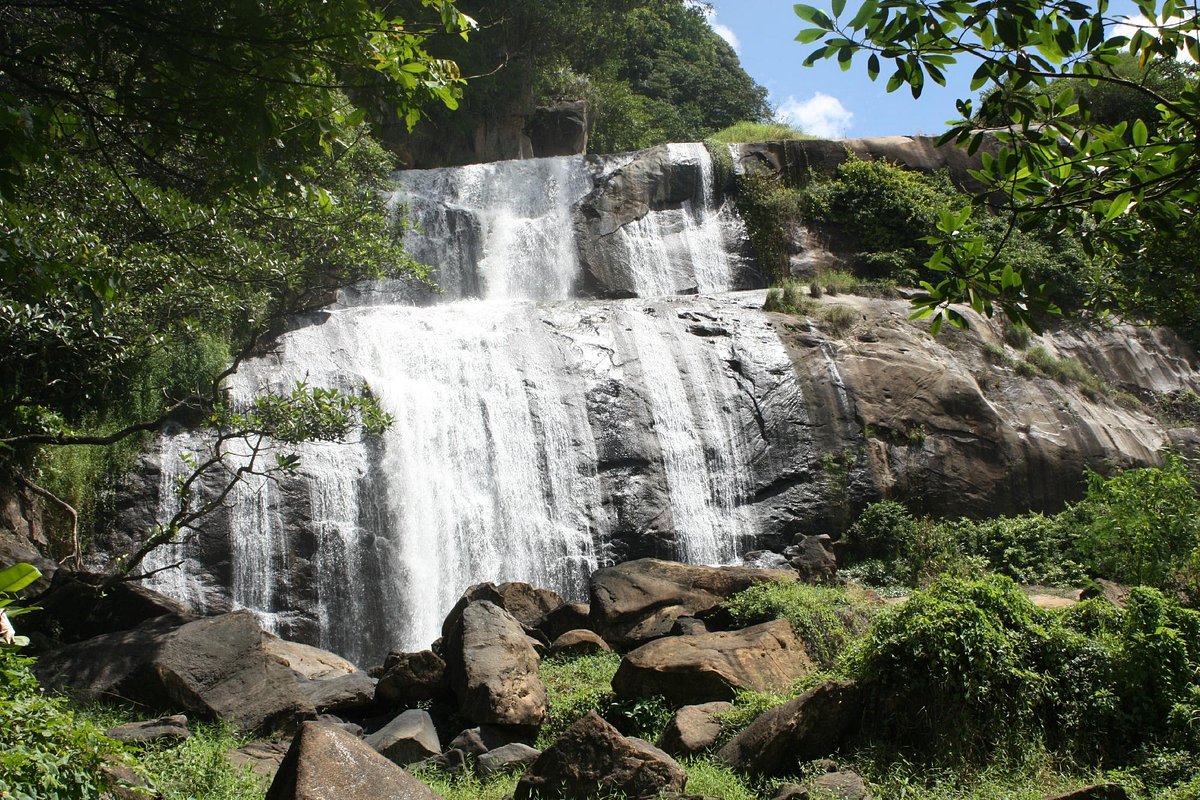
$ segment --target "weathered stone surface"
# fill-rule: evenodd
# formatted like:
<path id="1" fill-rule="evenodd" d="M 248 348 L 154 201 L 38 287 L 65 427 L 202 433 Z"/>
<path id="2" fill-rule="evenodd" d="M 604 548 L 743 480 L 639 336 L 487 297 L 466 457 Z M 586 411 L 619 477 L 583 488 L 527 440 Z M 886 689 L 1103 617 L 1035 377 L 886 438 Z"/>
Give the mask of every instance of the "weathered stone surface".
<path id="1" fill-rule="evenodd" d="M 155 720 L 129 722 L 106 730 L 105 737 L 128 743 L 139 743 L 168 740 L 184 741 L 190 737 L 187 715 L 175 715 Z"/>
<path id="2" fill-rule="evenodd" d="M 1128 800 L 1129 796 L 1127 791 L 1124 787 L 1117 784 L 1094 784 L 1067 793 L 1051 796 L 1047 796 L 1046 800 Z"/>
<path id="3" fill-rule="evenodd" d="M 588 106 L 586 101 L 581 100 L 535 109 L 529 120 L 526 131 L 532 145 L 534 157 L 547 157 L 576 155 L 586 153 L 588 137 Z"/>
<path id="4" fill-rule="evenodd" d="M 486 779 L 495 774 L 506 771 L 521 770 L 533 763 L 542 753 L 529 745 L 521 743 L 511 743 L 489 751 L 479 756 L 476 761 L 476 773 L 482 779 Z"/>
<path id="5" fill-rule="evenodd" d="M 320 648 L 298 642 L 289 641 L 269 633 L 264 633 L 263 638 L 264 651 L 287 666 L 304 679 L 311 681 L 320 681 L 354 674 L 359 672 L 358 668 L 351 662 L 335 654 Z"/>
<path id="6" fill-rule="evenodd" d="M 446 636 L 447 672 L 450 684 L 458 698 L 461 714 L 475 722 L 523 726 L 538 726 L 543 721 L 547 708 L 546 690 L 537 674 L 539 660 L 522 627 L 512 616 L 492 602 L 481 600 L 472 602 L 463 609 L 459 621 Z"/>
<path id="7" fill-rule="evenodd" d="M 592 654 L 611 650 L 608 644 L 594 632 L 584 629 L 567 631 L 552 642 L 549 651 L 553 655 L 575 656 Z"/>
<path id="8" fill-rule="evenodd" d="M 781 554 L 768 550 L 756 550 L 746 553 L 743 557 L 743 566 L 761 569 L 786 569 L 791 567 L 789 560 Z"/>
<path id="9" fill-rule="evenodd" d="M 633 646 L 668 634 L 677 619 L 713 609 L 733 594 L 755 584 L 775 580 L 796 581 L 795 572 L 732 567 L 707 567 L 650 559 L 638 559 L 594 572 L 590 580 L 592 627 L 610 644 L 620 647 Z"/>
<path id="10" fill-rule="evenodd" d="M 441 745 L 432 719 L 426 711 L 418 709 L 410 709 L 402 713 L 377 732 L 364 737 L 364 742 L 395 763 L 404 766 L 424 760 L 441 752 Z"/>
<path id="11" fill-rule="evenodd" d="M 520 742 L 529 735 L 528 729 L 520 728 L 507 728 L 502 726 L 488 725 L 483 725 L 465 730 L 449 742 L 448 749 L 457 749 L 472 756 L 477 757 L 485 753 L 512 743 Z"/>
<path id="12" fill-rule="evenodd" d="M 670 632 L 670 636 L 688 636 L 700 634 L 704 634 L 709 632 L 707 625 L 704 621 L 693 617 L 681 617 L 675 621 Z"/>
<path id="13" fill-rule="evenodd" d="M 199 717 L 225 719 L 245 731 L 267 731 L 315 716 L 315 710 L 300 691 L 294 673 L 264 652 L 262 632 L 252 614 L 244 611 L 202 619 L 179 626 L 153 625 L 95 637 L 40 657 L 36 668 L 44 684 L 65 689 L 86 698 L 109 696 L 155 708 L 177 708 Z"/>
<path id="14" fill-rule="evenodd" d="M 365 672 L 358 671 L 351 673 L 324 679 L 300 682 L 300 689 L 317 712 L 354 710 L 367 707 L 374 702 L 376 691 L 376 681 Z"/>
<path id="15" fill-rule="evenodd" d="M 29 629 L 52 634 L 59 642 L 72 643 L 103 634 L 133 629 L 151 620 L 164 624 L 179 624 L 196 618 L 195 614 L 184 604 L 132 582 L 120 582 L 104 592 L 99 588 L 105 576 L 61 571 L 53 573 L 50 590 L 38 601 L 42 611 L 22 621 Z"/>
<path id="16" fill-rule="evenodd" d="M 863 694 L 856 683 L 849 681 L 824 683 L 796 699 L 765 712 L 718 751 L 718 758 L 738 771 L 758 775 L 782 775 L 793 769 L 798 762 L 824 757 L 836 751 L 839 745 L 858 728 L 863 712 Z"/>
<path id="17" fill-rule="evenodd" d="M 689 757 L 706 751 L 716 743 L 720 735 L 721 727 L 719 715 L 733 709 L 733 704 L 725 701 L 718 701 L 701 704 L 685 706 L 677 711 L 665 728 L 657 744 L 663 750 L 675 757 Z"/>
<path id="18" fill-rule="evenodd" d="M 449 688 L 447 683 L 445 662 L 431 650 L 410 653 L 394 652 L 389 654 L 384 664 L 384 671 L 376 686 L 376 699 L 385 705 L 400 706 L 415 705 L 418 701 L 434 699 L 448 694 Z"/>
<path id="19" fill-rule="evenodd" d="M 415 800 L 441 800 L 428 787 L 357 738 L 335 727 L 315 722 L 302 724 L 267 793 L 266 800 Z"/>
<path id="20" fill-rule="evenodd" d="M 658 639 L 632 651 L 625 656 L 612 681 L 613 689 L 618 697 L 633 698 L 661 695 L 676 703 L 691 704 L 733 699 L 736 689 L 752 689 L 758 691 L 783 690 L 814 668 L 802 643 L 786 620 L 775 620 L 738 631 L 719 632 Z"/>
<path id="21" fill-rule="evenodd" d="M 834 554 L 832 538 L 823 534 L 812 536 L 799 536 L 794 544 L 785 550 L 784 555 L 803 581 L 811 583 L 826 584 L 835 583 L 837 579 L 837 562 Z"/>
<path id="22" fill-rule="evenodd" d="M 800 793 L 795 795 L 795 800 L 871 800 L 872 794 L 861 777 L 852 771 L 835 771 L 820 775 L 805 784 Z"/>
<path id="23" fill-rule="evenodd" d="M 225 758 L 236 770 L 241 771 L 248 767 L 255 774 L 269 781 L 273 779 L 289 748 L 289 743 L 271 742 L 260 742 L 250 743 L 242 747 L 230 750 L 225 753 Z"/>
<path id="24" fill-rule="evenodd" d="M 567 631 L 582 629 L 590 629 L 589 605 L 585 603 L 564 603 L 546 614 L 541 623 L 540 628 L 552 641 Z"/>
<path id="25" fill-rule="evenodd" d="M 509 582 L 498 584 L 486 582 L 470 586 L 444 620 L 442 630 L 443 637 L 448 637 L 450 631 L 457 623 L 467 605 L 478 600 L 487 600 L 507 612 L 527 629 L 538 629 L 548 614 L 564 605 L 564 599 L 553 591 L 536 587 L 523 582 Z"/>
<path id="26" fill-rule="evenodd" d="M 657 798 L 661 792 L 682 792 L 687 779 L 686 773 L 669 755 L 641 740 L 623 736 L 594 712 L 590 712 L 569 728 L 536 760 L 518 783 L 514 796 L 515 800 L 529 800 L 535 796 L 544 800 L 568 800 L 621 793 L 633 800 Z"/>

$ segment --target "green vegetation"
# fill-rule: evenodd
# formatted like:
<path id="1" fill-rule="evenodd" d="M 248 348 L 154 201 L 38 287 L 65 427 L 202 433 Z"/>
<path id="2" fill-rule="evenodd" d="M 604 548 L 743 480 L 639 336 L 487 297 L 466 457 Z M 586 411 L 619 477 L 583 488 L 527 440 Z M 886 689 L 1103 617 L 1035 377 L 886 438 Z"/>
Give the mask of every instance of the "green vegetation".
<path id="1" fill-rule="evenodd" d="M 569 658 L 548 658 L 542 661 L 539 674 L 547 690 L 549 705 L 548 718 L 539 735 L 539 747 L 546 746 L 578 719 L 593 711 L 604 714 L 613 702 L 611 680 L 620 664 L 620 656 L 614 653 L 601 653 L 592 655 Z"/>
<path id="2" fill-rule="evenodd" d="M 115 782 L 103 769 L 107 763 L 133 768 L 135 762 L 119 743 L 104 737 L 102 730 L 79 716 L 65 699 L 44 695 L 31 671 L 32 659 L 19 656 L 13 648 L 0 646 L 0 795 L 37 800 L 44 798 L 98 798 Z"/>
<path id="3" fill-rule="evenodd" d="M 247 768 L 238 771 L 226 758 L 225 753 L 246 743 L 246 737 L 238 735 L 225 725 L 201 724 L 190 725 L 191 737 L 184 742 L 167 746 L 148 746 L 144 748 L 132 748 L 133 753 L 149 777 L 150 784 L 167 800 L 190 800 L 195 797 L 210 800 L 260 800 L 268 783 Z"/>
<path id="4" fill-rule="evenodd" d="M 798 190 L 788 186 L 778 178 L 770 175 L 749 173 L 738 177 L 736 202 L 739 213 L 744 221 L 755 257 L 766 279 L 773 285 L 783 287 L 791 278 L 791 258 L 794 238 L 803 220 L 803 194 Z"/>
<path id="5" fill-rule="evenodd" d="M 714 133 L 710 138 L 720 143 L 729 144 L 793 140 L 811 138 L 808 134 L 786 123 L 777 122 L 742 121 Z"/>
<path id="6" fill-rule="evenodd" d="M 865 627 L 875 609 L 860 590 L 815 586 L 797 582 L 761 583 L 739 593 L 726 602 L 725 608 L 740 627 L 777 619 L 788 620 L 816 663 L 825 669 L 833 669 L 849 641 Z"/>
<path id="7" fill-rule="evenodd" d="M 867 3 L 845 15 L 845 2 L 834 0 L 831 14 L 803 3 L 794 10 L 809 26 L 796 37 L 801 43 L 816 44 L 804 63 L 835 58 L 846 69 L 859 56 L 872 79 L 888 71 L 887 91 L 906 87 L 918 98 L 928 82 L 945 84 L 945 72 L 960 61 L 974 66 L 971 91 L 985 90 L 979 104 L 965 97 L 956 104 L 961 117 L 942 138 L 976 151 L 991 134 L 1002 146 L 997 154 L 983 154 L 981 176 L 987 193 L 999 192 L 1010 215 L 1003 225 L 1010 230 L 1050 227 L 1079 233 L 1105 273 L 1097 303 L 1173 322 L 1196 331 L 1195 260 L 1177 257 L 1195 248 L 1194 190 L 1200 159 L 1194 144 L 1200 133 L 1200 96 L 1195 91 L 1196 69 L 1178 63 L 1177 56 L 1195 51 L 1200 17 L 1172 0 L 1139 2 L 1138 11 L 1149 22 L 1127 37 L 1120 30 L 1124 17 L 1106 5 L 1019 0 L 1000 9 L 988 0 L 966 0 L 951 6 L 908 0 L 886 4 Z M 1022 262 L 999 259 L 964 216 L 947 215 L 941 220 L 927 268 L 941 273 L 916 303 L 920 315 L 963 325 L 966 320 L 949 306 L 960 301 L 989 316 L 999 307 L 1012 319 L 1031 324 L 1038 309 L 1053 309 L 1052 299 L 1024 271 Z M 985 128 L 995 121 L 1004 126 L 993 135 Z"/>
<path id="8" fill-rule="evenodd" d="M 806 293 L 804 288 L 800 283 L 790 280 L 782 281 L 782 285 L 771 288 L 767 291 L 764 309 L 768 311 L 783 313 L 799 316 L 809 316 L 816 310 L 817 305 Z"/>
<path id="9" fill-rule="evenodd" d="M 1127 470 L 1106 478 L 1089 470 L 1085 498 L 1052 517 L 1037 513 L 983 520 L 964 519 L 941 521 L 914 518 L 901 504 L 888 499 L 868 506 L 847 533 L 847 551 L 858 563 L 853 572 L 870 583 L 919 585 L 946 571 L 968 574 L 982 567 L 1023 582 L 1079 586 L 1090 577 L 1146 585 L 1195 598 L 1200 597 L 1200 498 L 1186 462 L 1176 454 L 1166 453 L 1162 466 Z"/>
<path id="10" fill-rule="evenodd" d="M 519 775 L 513 774 L 502 774 L 493 776 L 485 781 L 478 778 L 469 770 L 456 775 L 451 775 L 436 769 L 416 770 L 416 776 L 425 783 L 437 794 L 446 800 L 504 800 L 512 797 Z"/>

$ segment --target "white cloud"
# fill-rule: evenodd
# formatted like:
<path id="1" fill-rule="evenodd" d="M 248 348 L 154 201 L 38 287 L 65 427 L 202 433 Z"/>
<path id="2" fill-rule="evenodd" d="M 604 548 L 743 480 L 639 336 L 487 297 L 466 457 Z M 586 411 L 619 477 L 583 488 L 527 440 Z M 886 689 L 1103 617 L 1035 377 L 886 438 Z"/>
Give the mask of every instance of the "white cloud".
<path id="1" fill-rule="evenodd" d="M 709 17 L 709 22 L 715 33 L 727 42 L 735 51 L 740 53 L 740 41 L 732 29 L 725 25 L 715 21 L 715 13 Z"/>
<path id="2" fill-rule="evenodd" d="M 852 112 L 845 108 L 838 98 L 817 91 L 810 99 L 800 101 L 791 95 L 781 104 L 776 113 L 778 117 L 812 135 L 823 138 L 835 138 L 844 137 L 849 130 L 853 116 Z"/>

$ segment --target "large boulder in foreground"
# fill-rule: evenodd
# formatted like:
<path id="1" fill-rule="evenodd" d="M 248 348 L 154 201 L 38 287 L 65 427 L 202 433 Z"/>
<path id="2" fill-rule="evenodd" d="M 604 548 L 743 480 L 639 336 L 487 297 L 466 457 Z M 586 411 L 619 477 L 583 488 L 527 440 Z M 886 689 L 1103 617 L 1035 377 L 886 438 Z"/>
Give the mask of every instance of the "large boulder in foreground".
<path id="1" fill-rule="evenodd" d="M 613 690 L 618 697 L 633 698 L 661 695 L 677 704 L 693 704 L 732 699 L 739 688 L 764 692 L 785 690 L 797 679 L 811 672 L 813 664 L 789 622 L 785 620 L 775 620 L 736 631 L 707 633 L 658 639 L 632 651 L 624 657 L 612 681 Z"/>
<path id="2" fill-rule="evenodd" d="M 592 628 L 614 647 L 632 647 L 669 634 L 676 620 L 682 617 L 692 617 L 715 608 L 730 596 L 753 585 L 771 581 L 794 581 L 798 578 L 792 570 L 766 570 L 742 567 L 710 567 L 684 564 L 647 558 L 627 562 L 595 571 L 590 580 Z"/>
<path id="3" fill-rule="evenodd" d="M 831 681 L 814 688 L 800 697 L 765 712 L 718 751 L 718 759 L 740 772 L 757 775 L 776 776 L 793 771 L 798 763 L 825 757 L 836 751 L 841 744 L 858 729 L 863 713 L 864 695 L 855 681 Z"/>
<path id="4" fill-rule="evenodd" d="M 267 793 L 266 800 L 411 800 L 441 800 L 439 796 L 414 777 L 354 736 L 334 726 L 316 722 L 302 724 Z"/>
<path id="5" fill-rule="evenodd" d="M 578 798 L 605 797 L 618 794 L 633 800 L 657 798 L 663 793 L 682 792 L 687 779 L 686 773 L 670 756 L 643 740 L 624 736 L 594 712 L 590 712 L 564 732 L 532 765 L 518 783 L 514 796 L 514 800 L 574 800 Z"/>
<path id="6" fill-rule="evenodd" d="M 263 634 L 253 614 L 241 611 L 176 625 L 151 625 L 95 637 L 40 657 L 37 664 L 38 677 L 46 684 L 88 700 L 106 696 L 151 707 L 176 709 L 201 718 L 226 720 L 244 731 L 268 732 L 277 728 L 293 728 L 299 720 L 315 717 L 315 709 L 299 688 L 295 673 L 265 652 Z"/>
<path id="7" fill-rule="evenodd" d="M 445 647 L 448 680 L 457 698 L 462 715 L 477 723 L 530 727 L 542 724 L 548 709 L 546 690 L 538 675 L 539 658 L 521 625 L 512 615 L 490 601 L 482 600 L 469 603 L 447 634 Z"/>

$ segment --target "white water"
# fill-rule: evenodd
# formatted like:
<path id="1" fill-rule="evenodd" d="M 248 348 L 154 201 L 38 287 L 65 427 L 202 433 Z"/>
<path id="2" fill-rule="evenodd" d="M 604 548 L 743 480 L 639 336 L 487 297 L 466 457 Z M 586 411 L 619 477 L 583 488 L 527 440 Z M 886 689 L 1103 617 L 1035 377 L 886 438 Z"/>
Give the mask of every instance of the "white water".
<path id="1" fill-rule="evenodd" d="M 741 431 L 745 402 L 730 366 L 730 342 L 689 333 L 672 303 L 581 303 L 568 300 L 579 273 L 571 208 L 593 187 L 583 159 L 564 158 L 401 173 L 395 199 L 421 229 L 407 240 L 414 256 L 436 265 L 449 297 L 485 297 L 419 308 L 392 303 L 337 308 L 281 337 L 272 355 L 246 362 L 228 384 L 235 404 L 267 391 L 287 392 L 298 382 L 353 391 L 366 385 L 395 422 L 378 441 L 299 445 L 300 473 L 279 482 L 252 477 L 232 493 L 229 605 L 255 610 L 266 627 L 288 635 L 303 631 L 320 645 L 366 664 L 391 649 L 422 649 L 440 634 L 441 620 L 468 585 L 482 581 L 526 581 L 583 600 L 588 575 L 603 562 L 612 524 L 598 467 L 596 419 L 590 396 L 600 385 L 619 380 L 645 403 L 661 455 L 677 558 L 697 563 L 734 561 L 755 529 L 746 512 L 748 459 Z M 650 212 L 629 235 L 641 294 L 673 294 L 682 275 L 704 291 L 727 289 L 730 278 L 721 222 L 713 209 L 712 165 L 702 145 L 671 146 L 672 159 L 697 169 L 697 193 L 680 208 Z M 155 579 L 156 587 L 187 600 L 199 597 L 175 571 Z M 162 442 L 165 463 L 180 439 Z"/>

